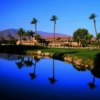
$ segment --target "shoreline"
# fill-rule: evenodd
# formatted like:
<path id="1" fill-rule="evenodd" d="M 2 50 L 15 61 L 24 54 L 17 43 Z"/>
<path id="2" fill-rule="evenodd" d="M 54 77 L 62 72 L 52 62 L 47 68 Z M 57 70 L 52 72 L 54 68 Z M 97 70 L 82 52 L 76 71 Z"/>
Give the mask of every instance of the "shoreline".
<path id="1" fill-rule="evenodd" d="M 60 56 L 55 53 L 45 52 L 40 51 L 42 50 L 38 50 L 34 52 L 27 52 L 27 55 L 31 56 L 35 55 L 33 56 L 42 57 L 40 58 L 45 57 L 54 58 L 54 59 L 62 61 L 69 63 L 70 63 L 75 66 L 79 69 L 93 69 L 94 60 L 92 59 L 83 59 L 77 56 L 71 57 L 73 56 L 67 55 L 63 56 L 62 58 L 62 56 L 58 57 Z"/>
<path id="2" fill-rule="evenodd" d="M 0 46 L 0 53 L 16 54 L 21 55 L 27 55 L 31 56 L 35 55 L 38 56 L 49 57 L 59 60 L 66 62 L 68 62 L 76 66 L 81 69 L 81 68 L 84 69 L 82 68 L 87 69 L 91 69 L 94 65 L 94 61 L 97 54 L 100 54 L 100 49 L 94 49 L 96 50 L 92 49 L 94 50 L 83 48 L 85 49 L 80 48 L 82 49 L 78 48 L 50 48 L 39 46 L 31 46 L 15 45 L 3 45 L 5 46 Z"/>

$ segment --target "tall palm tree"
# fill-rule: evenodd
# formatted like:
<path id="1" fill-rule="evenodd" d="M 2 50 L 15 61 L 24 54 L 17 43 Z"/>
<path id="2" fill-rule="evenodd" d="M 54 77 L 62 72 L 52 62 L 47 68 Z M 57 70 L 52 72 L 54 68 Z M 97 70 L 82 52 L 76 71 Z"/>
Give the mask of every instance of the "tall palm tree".
<path id="1" fill-rule="evenodd" d="M 36 18 L 32 18 L 34 19 L 31 21 L 32 22 L 30 23 L 35 25 L 35 33 L 37 36 L 37 24 L 38 20 Z"/>
<path id="2" fill-rule="evenodd" d="M 57 16 L 53 15 L 50 20 L 51 21 L 55 22 L 54 23 L 54 34 L 53 41 L 55 44 L 55 36 L 56 26 Z"/>
<path id="3" fill-rule="evenodd" d="M 90 15 L 89 19 L 93 20 L 94 24 L 94 27 L 96 35 L 97 37 L 97 33 L 96 24 L 96 18 L 95 20 L 96 16 L 94 13 Z"/>
<path id="4" fill-rule="evenodd" d="M 32 38 L 35 33 L 34 32 L 30 30 L 29 32 L 29 29 L 26 33 L 26 37 L 27 35 L 30 41 L 31 40 L 31 36 Z"/>
<path id="5" fill-rule="evenodd" d="M 25 33 L 25 31 L 21 28 L 20 28 L 17 33 L 20 37 L 20 45 L 21 43 L 22 37 Z"/>

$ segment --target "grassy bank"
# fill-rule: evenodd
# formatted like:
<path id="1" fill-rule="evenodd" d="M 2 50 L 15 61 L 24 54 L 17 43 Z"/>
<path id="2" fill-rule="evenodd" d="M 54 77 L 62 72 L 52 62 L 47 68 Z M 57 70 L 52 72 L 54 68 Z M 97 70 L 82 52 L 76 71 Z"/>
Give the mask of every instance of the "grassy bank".
<path id="1" fill-rule="evenodd" d="M 47 49 L 39 49 L 43 52 L 48 52 L 52 53 L 57 54 L 61 57 L 62 56 L 69 55 L 73 57 L 76 56 L 83 59 L 94 59 L 96 54 L 100 53 L 100 49 L 90 50 L 92 49 L 86 49 L 72 48 L 51 48 Z M 34 53 L 34 50 L 31 50 L 27 52 L 32 52 L 33 51 Z"/>
<path id="2" fill-rule="evenodd" d="M 94 59 L 96 54 L 100 53 L 100 49 L 95 49 L 95 50 L 80 48 L 82 49 L 78 48 L 48 48 L 40 46 L 29 46 L 15 45 L 2 45 L 4 46 L 0 46 L 0 52 L 3 53 L 18 54 L 25 54 L 29 52 L 31 52 L 31 53 L 35 51 L 40 50 L 43 52 L 47 52 L 55 54 L 55 56 L 59 57 L 60 58 L 61 58 L 66 55 L 69 55 L 73 57 L 76 56 L 83 59 Z"/>

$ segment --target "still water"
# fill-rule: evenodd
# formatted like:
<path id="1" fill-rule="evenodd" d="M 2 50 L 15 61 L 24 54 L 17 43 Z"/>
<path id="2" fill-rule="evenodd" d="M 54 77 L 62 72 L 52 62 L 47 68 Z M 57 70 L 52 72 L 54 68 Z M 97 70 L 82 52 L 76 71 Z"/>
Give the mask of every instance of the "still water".
<path id="1" fill-rule="evenodd" d="M 71 64 L 69 64 L 64 62 L 49 58 L 44 58 L 40 59 L 36 57 L 34 58 L 29 57 L 25 56 L 20 57 L 16 55 L 14 55 L 0 54 L 1 55 L 0 60 L 0 100 L 75 100 L 100 100 L 100 79 L 96 77 L 91 74 L 91 71 L 87 70 L 81 71 L 82 70 L 78 70 Z"/>

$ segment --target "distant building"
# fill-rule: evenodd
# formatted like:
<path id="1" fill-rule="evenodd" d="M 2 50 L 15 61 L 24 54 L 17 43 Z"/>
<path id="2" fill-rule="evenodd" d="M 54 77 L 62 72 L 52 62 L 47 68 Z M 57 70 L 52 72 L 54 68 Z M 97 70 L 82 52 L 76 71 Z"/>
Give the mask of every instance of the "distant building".
<path id="1" fill-rule="evenodd" d="M 35 38 L 34 36 L 32 39 L 33 40 L 21 40 L 21 43 L 19 40 L 15 43 L 18 45 L 21 45 L 19 44 L 24 45 L 37 45 L 38 43 L 38 42 Z"/>
<path id="2" fill-rule="evenodd" d="M 55 38 L 55 42 L 53 42 L 53 38 L 47 38 L 46 40 L 51 42 L 47 45 L 50 47 L 78 47 L 79 44 L 78 43 L 73 41 L 72 37 L 60 37 L 62 38 L 58 37 L 60 38 Z"/>

